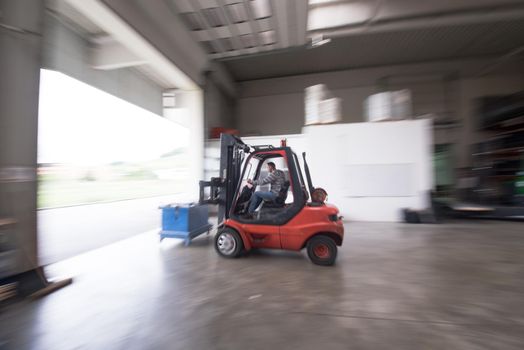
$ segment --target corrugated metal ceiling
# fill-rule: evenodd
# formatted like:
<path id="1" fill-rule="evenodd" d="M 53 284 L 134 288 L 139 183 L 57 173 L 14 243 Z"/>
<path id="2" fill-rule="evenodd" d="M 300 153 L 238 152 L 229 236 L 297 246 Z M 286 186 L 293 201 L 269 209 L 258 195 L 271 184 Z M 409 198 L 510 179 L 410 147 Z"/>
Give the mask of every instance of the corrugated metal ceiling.
<path id="1" fill-rule="evenodd" d="M 270 50 L 276 48 L 278 43 L 278 27 L 271 0 L 166 0 L 171 2 L 172 6 L 185 23 L 187 28 L 192 32 L 195 39 L 201 43 L 208 54 L 213 58 L 228 57 Z"/>
<path id="2" fill-rule="evenodd" d="M 240 81 L 273 77 L 365 67 L 420 62 L 498 54 L 502 55 L 524 45 L 524 19 L 512 21 L 456 25 L 452 26 L 377 33 L 372 33 L 336 38 L 329 44 L 313 49 L 301 48 L 270 53 L 272 54 L 224 60 L 228 68 L 235 78 Z"/>

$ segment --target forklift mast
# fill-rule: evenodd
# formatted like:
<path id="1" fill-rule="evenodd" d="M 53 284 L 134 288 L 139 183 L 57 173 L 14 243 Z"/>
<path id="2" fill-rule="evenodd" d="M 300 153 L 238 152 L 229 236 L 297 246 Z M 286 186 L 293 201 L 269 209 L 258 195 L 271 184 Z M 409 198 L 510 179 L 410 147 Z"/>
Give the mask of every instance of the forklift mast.
<path id="1" fill-rule="evenodd" d="M 218 223 L 222 222 L 229 217 L 230 210 L 234 199 L 234 194 L 240 180 L 241 174 L 241 168 L 245 155 L 250 152 L 250 147 L 244 143 L 241 139 L 233 135 L 225 134 L 221 134 L 220 143 L 220 168 L 219 177 L 214 177 L 209 181 L 200 181 L 200 193 L 199 204 L 218 204 Z M 209 197 L 205 199 L 205 188 L 210 187 Z"/>

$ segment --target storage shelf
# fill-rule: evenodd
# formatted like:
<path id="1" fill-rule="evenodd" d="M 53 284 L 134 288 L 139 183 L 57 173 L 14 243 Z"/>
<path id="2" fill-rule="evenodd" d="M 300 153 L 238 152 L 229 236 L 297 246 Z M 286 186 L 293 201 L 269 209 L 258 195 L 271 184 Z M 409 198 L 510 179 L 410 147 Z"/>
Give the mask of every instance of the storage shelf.
<path id="1" fill-rule="evenodd" d="M 524 147 L 520 146 L 522 147 L 516 147 L 503 149 L 486 152 L 474 153 L 473 156 L 492 155 L 504 154 L 509 153 L 519 153 L 524 152 Z"/>
<path id="2" fill-rule="evenodd" d="M 487 177 L 490 177 L 488 178 L 505 179 L 513 179 L 519 177 L 516 175 L 492 175 Z"/>
<path id="3" fill-rule="evenodd" d="M 521 138 L 524 131 L 524 91 L 514 94 L 496 97 L 487 97 L 482 100 L 481 121 L 480 130 L 484 140 L 476 145 L 478 153 L 472 153 L 473 161 L 478 168 L 482 165 L 487 168 L 485 174 L 479 174 L 478 192 L 482 197 L 482 192 L 492 193 L 485 198 L 496 204 L 517 203 L 518 189 L 517 183 L 522 176 L 522 168 L 524 164 L 524 146 L 521 142 Z M 497 209 L 493 217 L 509 217 L 522 214 L 508 213 Z"/>
<path id="4" fill-rule="evenodd" d="M 523 115 L 519 115 L 519 116 L 508 119 L 490 124 L 490 125 L 483 127 L 483 129 L 497 131 L 497 129 L 501 130 L 499 129 L 513 128 L 516 126 L 523 125 L 524 123 L 524 117 Z M 514 124 L 511 123 L 514 122 Z"/>
<path id="5" fill-rule="evenodd" d="M 522 131 L 524 131 L 524 127 L 520 127 L 522 128 L 507 130 L 503 131 L 493 130 L 487 130 L 495 133 L 491 136 L 495 136 L 506 135 L 519 132 Z"/>

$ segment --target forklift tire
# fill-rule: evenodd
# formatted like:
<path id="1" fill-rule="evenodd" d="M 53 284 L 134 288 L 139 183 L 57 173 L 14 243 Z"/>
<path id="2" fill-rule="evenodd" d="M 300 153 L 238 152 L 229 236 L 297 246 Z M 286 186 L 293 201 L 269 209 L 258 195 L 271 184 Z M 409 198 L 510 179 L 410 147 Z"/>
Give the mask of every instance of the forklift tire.
<path id="1" fill-rule="evenodd" d="M 310 259 L 314 264 L 319 265 L 326 266 L 330 266 L 334 264 L 337 256 L 337 247 L 333 239 L 329 237 L 322 235 L 318 235 L 320 236 L 315 236 L 310 239 L 307 244 L 307 252 Z"/>
<path id="2" fill-rule="evenodd" d="M 234 258 L 238 257 L 241 253 L 243 249 L 243 242 L 239 234 L 233 229 L 226 227 L 216 233 L 215 240 L 215 249 L 219 255 L 228 258 Z"/>

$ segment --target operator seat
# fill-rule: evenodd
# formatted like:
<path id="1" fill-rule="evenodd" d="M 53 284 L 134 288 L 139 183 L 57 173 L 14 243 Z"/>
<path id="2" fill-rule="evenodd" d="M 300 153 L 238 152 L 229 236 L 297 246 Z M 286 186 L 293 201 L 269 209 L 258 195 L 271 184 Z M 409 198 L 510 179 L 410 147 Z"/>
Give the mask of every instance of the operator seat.
<path id="1" fill-rule="evenodd" d="M 263 208 L 280 208 L 284 207 L 290 185 L 290 181 L 285 181 L 282 186 L 279 192 L 277 197 L 272 201 L 268 201 L 264 200 L 263 204 Z"/>

